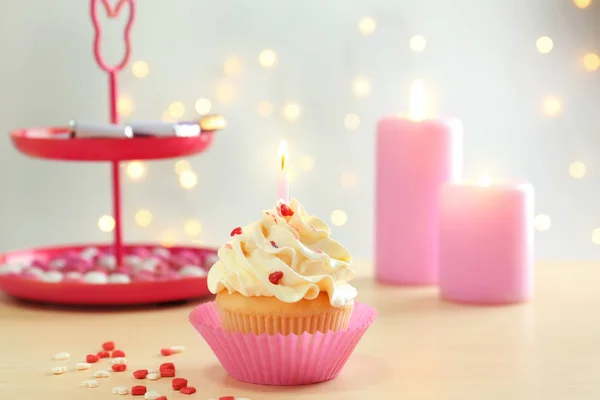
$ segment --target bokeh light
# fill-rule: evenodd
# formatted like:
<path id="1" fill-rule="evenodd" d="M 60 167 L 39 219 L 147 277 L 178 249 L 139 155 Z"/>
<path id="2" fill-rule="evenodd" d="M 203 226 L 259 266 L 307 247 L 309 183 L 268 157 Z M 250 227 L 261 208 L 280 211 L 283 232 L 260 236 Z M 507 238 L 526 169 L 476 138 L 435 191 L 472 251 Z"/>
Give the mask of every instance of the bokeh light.
<path id="1" fill-rule="evenodd" d="M 197 177 L 195 173 L 189 170 L 185 170 L 187 171 L 182 171 L 179 175 L 179 181 L 181 186 L 186 189 L 190 189 L 196 186 L 197 184 Z"/>
<path id="2" fill-rule="evenodd" d="M 145 209 L 141 209 L 136 212 L 135 217 L 135 221 L 138 226 L 143 227 L 147 227 L 152 221 L 152 215 L 149 210 Z"/>
<path id="3" fill-rule="evenodd" d="M 290 121 L 294 121 L 298 119 L 299 118 L 301 114 L 301 110 L 298 104 L 296 103 L 291 102 L 286 104 L 283 108 L 283 114 L 284 118 Z"/>
<path id="4" fill-rule="evenodd" d="M 192 237 L 196 237 L 200 235 L 202 231 L 202 227 L 201 222 L 195 219 L 190 219 L 184 222 L 184 231 L 188 236 Z"/>
<path id="5" fill-rule="evenodd" d="M 174 118 L 182 118 L 185 112 L 185 107 L 182 102 L 176 101 L 170 104 L 168 108 L 168 113 Z"/>
<path id="6" fill-rule="evenodd" d="M 561 114 L 562 109 L 562 105 L 561 100 L 554 96 L 551 96 L 544 99 L 542 107 L 544 114 L 549 117 L 555 117 Z"/>
<path id="7" fill-rule="evenodd" d="M 140 180 L 145 176 L 146 170 L 145 165 L 143 162 L 139 161 L 132 161 L 127 163 L 126 172 L 128 177 L 133 180 Z"/>
<path id="8" fill-rule="evenodd" d="M 196 112 L 200 115 L 205 115 L 209 113 L 211 109 L 212 106 L 211 101 L 205 98 L 200 98 L 196 100 L 195 104 L 195 108 Z"/>
<path id="9" fill-rule="evenodd" d="M 132 74 L 137 78 L 145 78 L 149 73 L 149 65 L 144 61 L 137 61 L 132 64 L 131 71 L 132 69 Z"/>
<path id="10" fill-rule="evenodd" d="M 600 228 L 597 228 L 592 231 L 592 242 L 597 245 L 600 245 Z"/>
<path id="11" fill-rule="evenodd" d="M 230 76 L 236 76 L 240 74 L 242 69 L 242 65 L 240 60 L 234 57 L 231 57 L 224 62 L 223 69 L 225 75 Z"/>
<path id="12" fill-rule="evenodd" d="M 538 214 L 534 219 L 534 224 L 535 228 L 539 231 L 545 231 L 549 229 L 551 225 L 551 219 L 548 215 L 542 214 Z"/>
<path id="13" fill-rule="evenodd" d="M 569 175 L 575 179 L 580 179 L 584 177 L 586 173 L 586 169 L 585 164 L 579 161 L 574 161 L 576 162 L 572 162 L 569 166 Z"/>
<path id="14" fill-rule="evenodd" d="M 536 44 L 537 49 L 540 53 L 545 54 L 549 53 L 553 48 L 553 42 L 551 38 L 547 36 L 542 36 L 537 39 Z"/>
<path id="15" fill-rule="evenodd" d="M 411 50 L 417 52 L 421 52 L 425 49 L 426 45 L 426 39 L 422 36 L 420 35 L 416 35 L 412 37 L 411 38 L 409 42 L 409 46 Z"/>
<path id="16" fill-rule="evenodd" d="M 124 116 L 129 116 L 133 113 L 134 109 L 134 105 L 133 101 L 130 97 L 123 95 L 118 97 L 117 104 L 117 110 L 119 115 Z"/>
<path id="17" fill-rule="evenodd" d="M 584 56 L 583 63 L 584 61 L 584 66 L 588 71 L 593 72 L 599 69 L 600 67 L 600 58 L 597 54 L 591 53 L 589 53 Z"/>
<path id="18" fill-rule="evenodd" d="M 108 215 L 103 215 L 105 216 L 100 217 L 98 221 L 98 225 L 99 229 L 103 232 L 110 232 L 114 230 L 115 226 L 115 221 L 113 217 Z"/>
<path id="19" fill-rule="evenodd" d="M 574 0 L 573 3 L 579 8 L 584 9 L 588 7 L 591 4 L 592 0 Z"/>
<path id="20" fill-rule="evenodd" d="M 275 51 L 271 49 L 263 49 L 259 54 L 259 62 L 262 67 L 266 69 L 273 69 L 277 65 L 278 57 Z"/>
<path id="21" fill-rule="evenodd" d="M 369 16 L 367 16 L 360 19 L 358 24 L 358 28 L 360 33 L 366 36 L 368 36 L 373 34 L 375 30 L 377 25 L 375 19 Z"/>
<path id="22" fill-rule="evenodd" d="M 162 246 L 166 247 L 170 247 L 176 244 L 177 240 L 177 237 L 174 232 L 170 231 L 164 231 L 160 236 L 160 237 L 159 241 Z"/>
<path id="23" fill-rule="evenodd" d="M 352 92 L 355 96 L 360 97 L 364 97 L 369 95 L 371 91 L 371 83 L 366 77 L 360 76 L 355 78 L 352 82 Z"/>
<path id="24" fill-rule="evenodd" d="M 336 210 L 332 212 L 331 216 L 331 220 L 334 225 L 338 226 L 342 226 L 346 224 L 348 218 L 346 213 L 344 211 L 340 210 Z"/>
<path id="25" fill-rule="evenodd" d="M 356 114 L 351 113 L 346 115 L 344 120 L 344 124 L 347 130 L 355 130 L 359 128 L 360 124 L 360 119 L 358 115 Z"/>
<path id="26" fill-rule="evenodd" d="M 262 101 L 258 104 L 257 108 L 258 114 L 262 117 L 266 117 L 272 115 L 274 108 L 272 104 L 270 102 L 266 101 Z"/>

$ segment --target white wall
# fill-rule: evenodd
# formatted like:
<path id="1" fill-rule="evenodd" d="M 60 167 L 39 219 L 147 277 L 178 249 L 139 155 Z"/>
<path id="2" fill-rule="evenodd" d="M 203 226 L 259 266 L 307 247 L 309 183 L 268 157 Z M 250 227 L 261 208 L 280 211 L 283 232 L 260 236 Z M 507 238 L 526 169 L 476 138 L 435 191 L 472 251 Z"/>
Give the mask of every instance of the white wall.
<path id="1" fill-rule="evenodd" d="M 172 101 L 182 101 L 186 108 L 185 118 L 195 118 L 194 101 L 201 96 L 213 100 L 213 111 L 225 114 L 230 124 L 207 153 L 189 158 L 200 183 L 192 190 L 181 189 L 173 167 L 175 160 L 148 163 L 146 178 L 136 183 L 124 177 L 125 237 L 130 240 L 158 241 L 164 231 L 171 230 L 181 242 L 190 242 L 182 227 L 189 217 L 202 221 L 202 241 L 216 246 L 225 240 L 233 227 L 251 222 L 274 203 L 275 154 L 280 138 L 287 138 L 298 175 L 291 189 L 310 211 L 328 220 L 332 210 L 341 209 L 348 213 L 347 225 L 334 228 L 335 237 L 348 246 L 358 258 L 372 254 L 373 163 L 374 125 L 381 115 L 407 109 L 407 94 L 412 79 L 422 78 L 439 114 L 452 114 L 462 119 L 466 128 L 465 173 L 473 177 L 484 172 L 499 178 L 523 178 L 535 184 L 537 211 L 553 218 L 550 230 L 537 233 L 537 258 L 597 258 L 600 248 L 592 243 L 592 230 L 600 226 L 598 178 L 600 166 L 597 156 L 600 144 L 600 71 L 586 72 L 581 59 L 586 52 L 600 52 L 600 2 L 580 11 L 568 0 L 415 0 L 395 1 L 373 0 L 220 0 L 139 0 L 133 34 L 134 48 L 132 60 L 145 60 L 151 69 L 146 79 L 136 79 L 128 68 L 121 76 L 122 93 L 132 99 L 135 108 L 129 119 L 159 119 Z M 92 31 L 87 1 L 34 2 L 12 0 L 0 16 L 0 130 L 6 134 L 0 144 L 0 251 L 37 245 L 110 240 L 111 235 L 97 229 L 98 217 L 111 212 L 108 165 L 59 163 L 27 158 L 12 148 L 6 132 L 14 128 L 41 125 L 61 125 L 74 118 L 100 120 L 107 119 L 106 81 L 91 56 Z M 555 94 L 564 104 L 562 115 L 550 119 L 541 113 L 542 99 Z M 351 92 L 351 80 L 360 74 L 371 79 L 371 95 L 357 99 Z M 258 65 L 258 53 L 265 48 L 275 49 L 279 57 L 278 67 L 269 72 Z M 222 82 L 234 86 L 237 95 L 233 102 L 217 103 L 214 91 Z M 299 103 L 303 115 L 293 124 L 282 117 L 281 109 L 288 100 Z M 361 36 L 356 25 L 365 14 L 375 18 L 378 27 L 372 36 Z M 149 209 L 155 218 L 148 228 L 137 227 L 133 216 L 139 208 Z M 223 62 L 233 56 L 243 64 L 240 76 L 225 77 Z M 536 39 L 544 34 L 554 39 L 554 50 L 542 56 L 535 48 Z M 588 173 L 580 180 L 569 177 L 569 164 L 576 159 L 585 163 Z M 428 41 L 424 53 L 409 50 L 409 37 L 421 33 Z M 120 54 L 117 28 L 105 38 L 107 53 Z M 349 131 L 344 127 L 344 115 L 356 112 L 362 121 L 359 130 Z M 276 113 L 264 119 L 255 110 L 262 99 L 273 103 Z M 344 171 L 356 174 L 358 186 L 343 189 L 339 178 Z M 299 171 L 298 159 L 306 154 L 314 158 L 316 167 L 310 172 Z"/>

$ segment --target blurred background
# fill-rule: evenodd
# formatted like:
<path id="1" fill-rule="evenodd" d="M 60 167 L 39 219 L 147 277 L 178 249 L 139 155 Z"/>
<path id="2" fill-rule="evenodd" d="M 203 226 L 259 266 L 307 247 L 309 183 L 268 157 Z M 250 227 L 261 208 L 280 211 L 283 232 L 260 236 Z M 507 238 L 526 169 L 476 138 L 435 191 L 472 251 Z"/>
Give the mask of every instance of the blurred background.
<path id="1" fill-rule="evenodd" d="M 375 125 L 383 115 L 407 111 L 410 85 L 416 79 L 423 79 L 431 114 L 457 116 L 465 125 L 464 173 L 470 179 L 486 173 L 494 179 L 522 179 L 532 182 L 536 190 L 536 251 L 538 259 L 590 259 L 600 257 L 599 175 L 600 125 L 600 2 L 585 0 L 363 0 L 189 0 L 161 1 L 139 0 L 132 34 L 133 58 L 120 77 L 119 109 L 122 120 L 190 120 L 207 113 L 222 113 L 229 123 L 207 152 L 187 159 L 123 163 L 124 231 L 126 241 L 220 245 L 234 228 L 257 220 L 261 210 L 274 207 L 278 144 L 282 138 L 288 141 L 292 171 L 291 194 L 331 225 L 335 236 L 358 258 L 372 257 Z M 109 164 L 53 162 L 28 158 L 11 147 L 7 132 L 20 127 L 65 125 L 71 119 L 108 121 L 107 79 L 92 57 L 93 31 L 89 16 L 89 2 L 76 0 L 26 2 L 7 0 L 0 16 L 0 114 L 0 130 L 5 136 L 0 142 L 0 251 L 36 246 L 113 240 Z M 119 60 L 123 51 L 120 37 L 127 10 L 117 20 L 102 18 L 105 34 L 103 50 L 109 59 Z"/>

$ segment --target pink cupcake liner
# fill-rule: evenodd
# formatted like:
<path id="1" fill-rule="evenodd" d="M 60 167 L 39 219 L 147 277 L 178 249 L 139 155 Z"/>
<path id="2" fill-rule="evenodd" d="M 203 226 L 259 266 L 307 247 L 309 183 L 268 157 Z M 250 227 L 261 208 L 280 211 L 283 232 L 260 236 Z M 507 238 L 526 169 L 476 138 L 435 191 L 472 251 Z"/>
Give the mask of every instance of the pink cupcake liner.
<path id="1" fill-rule="evenodd" d="M 366 304 L 355 303 L 354 310 L 347 330 L 335 332 L 295 335 L 266 335 L 245 334 L 221 330 L 220 318 L 214 301 L 200 305 L 193 310 L 189 317 L 190 322 L 208 344 L 228 374 L 237 380 L 256 384 L 273 385 L 301 385 L 322 382 L 335 378 L 340 372 L 360 340 L 377 316 L 376 310 Z"/>

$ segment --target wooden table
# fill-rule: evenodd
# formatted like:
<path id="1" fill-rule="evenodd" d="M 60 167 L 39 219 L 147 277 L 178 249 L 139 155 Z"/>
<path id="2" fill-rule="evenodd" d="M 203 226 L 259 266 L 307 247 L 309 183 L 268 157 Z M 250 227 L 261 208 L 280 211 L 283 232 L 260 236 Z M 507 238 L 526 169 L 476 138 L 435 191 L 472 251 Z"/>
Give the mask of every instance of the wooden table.
<path id="1" fill-rule="evenodd" d="M 253 400 L 308 399 L 348 400 L 369 399 L 456 399 L 465 400 L 600 399 L 600 265 L 592 263 L 540 263 L 537 268 L 536 300 L 529 304 L 504 307 L 470 307 L 441 302 L 434 288 L 403 288 L 377 285 L 371 278 L 370 263 L 356 263 L 361 276 L 356 280 L 360 301 L 372 304 L 379 312 L 379 317 L 363 339 L 338 378 L 326 383 L 301 387 L 266 387 L 237 382 L 227 376 L 208 347 L 186 320 L 195 304 L 119 310 L 76 310 L 19 303 L 0 295 L 0 393 L 3 399 L 19 400 L 116 399 L 111 393 L 112 386 L 139 384 L 129 373 L 114 374 L 108 379 L 98 379 L 100 387 L 93 389 L 79 387 L 99 366 L 87 371 L 72 371 L 55 377 L 50 372 L 51 366 L 65 364 L 51 359 L 56 352 L 68 351 L 72 358 L 65 363 L 71 368 L 88 353 L 98 351 L 102 341 L 113 340 L 126 352 L 130 370 L 157 366 L 167 359 L 158 355 L 159 348 L 177 344 L 186 345 L 186 352 L 167 358 L 176 363 L 179 372 L 198 388 L 198 393 L 188 397 L 171 391 L 169 378 L 146 383 L 171 399 L 205 399 L 228 395 L 247 397 Z M 101 368 L 110 368 L 105 360 Z"/>

